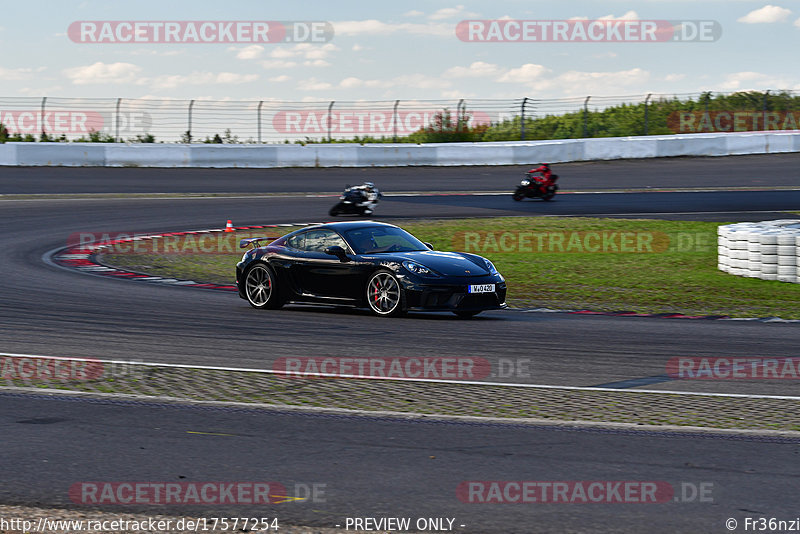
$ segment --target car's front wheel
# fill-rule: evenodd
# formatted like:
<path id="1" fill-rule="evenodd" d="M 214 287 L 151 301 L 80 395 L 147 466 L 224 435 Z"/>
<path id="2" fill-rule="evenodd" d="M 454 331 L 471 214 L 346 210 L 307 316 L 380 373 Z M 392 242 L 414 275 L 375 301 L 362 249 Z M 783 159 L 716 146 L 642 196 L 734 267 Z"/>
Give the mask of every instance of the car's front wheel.
<path id="1" fill-rule="evenodd" d="M 267 265 L 263 263 L 255 263 L 247 272 L 245 276 L 245 294 L 249 303 L 255 308 L 260 309 L 276 309 L 281 307 L 284 303 L 281 295 L 276 283 L 276 277 L 273 270 Z"/>
<path id="2" fill-rule="evenodd" d="M 376 272 L 370 277 L 366 287 L 366 296 L 368 305 L 370 309 L 375 315 L 382 316 L 396 316 L 404 313 L 404 295 L 400 283 L 393 273 L 385 270 L 381 270 Z"/>

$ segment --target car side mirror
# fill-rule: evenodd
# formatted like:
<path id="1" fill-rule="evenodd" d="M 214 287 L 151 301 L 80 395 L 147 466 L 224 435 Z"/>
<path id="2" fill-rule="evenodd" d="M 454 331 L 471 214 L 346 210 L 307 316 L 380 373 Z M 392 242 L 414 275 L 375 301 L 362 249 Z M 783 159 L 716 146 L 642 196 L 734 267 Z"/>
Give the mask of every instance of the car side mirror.
<path id="1" fill-rule="evenodd" d="M 428 242 L 423 242 L 423 243 L 428 249 L 433 250 L 434 250 L 434 248 L 432 244 Z"/>
<path id="2" fill-rule="evenodd" d="M 324 250 L 325 254 L 336 256 L 341 262 L 345 262 L 350 261 L 349 257 L 347 255 L 345 250 L 341 246 L 335 245 L 328 247 Z"/>

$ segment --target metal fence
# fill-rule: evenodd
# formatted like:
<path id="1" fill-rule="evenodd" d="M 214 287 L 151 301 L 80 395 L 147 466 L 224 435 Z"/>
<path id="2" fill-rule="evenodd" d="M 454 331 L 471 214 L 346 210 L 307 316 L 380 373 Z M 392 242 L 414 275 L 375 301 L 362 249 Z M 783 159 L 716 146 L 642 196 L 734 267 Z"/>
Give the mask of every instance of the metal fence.
<path id="1" fill-rule="evenodd" d="M 0 121 L 8 134 L 30 140 L 88 140 L 114 142 L 213 142 L 236 143 L 332 142 L 345 140 L 368 141 L 377 140 L 402 142 L 411 134 L 425 128 L 445 128 L 455 125 L 484 126 L 482 140 L 501 140 L 609 136 L 621 131 L 623 135 L 644 135 L 675 132 L 669 125 L 669 113 L 724 110 L 728 107 L 763 113 L 774 111 L 788 112 L 800 109 L 800 98 L 793 91 L 772 91 L 739 93 L 712 93 L 658 94 L 547 99 L 524 98 L 512 99 L 338 101 L 290 101 L 268 100 L 235 101 L 107 98 L 0 97 Z M 569 117 L 569 124 L 563 121 L 549 129 L 541 129 L 546 117 Z M 617 111 L 601 120 L 614 124 L 603 124 L 597 113 L 605 110 Z M 436 120 L 444 112 L 450 120 Z"/>

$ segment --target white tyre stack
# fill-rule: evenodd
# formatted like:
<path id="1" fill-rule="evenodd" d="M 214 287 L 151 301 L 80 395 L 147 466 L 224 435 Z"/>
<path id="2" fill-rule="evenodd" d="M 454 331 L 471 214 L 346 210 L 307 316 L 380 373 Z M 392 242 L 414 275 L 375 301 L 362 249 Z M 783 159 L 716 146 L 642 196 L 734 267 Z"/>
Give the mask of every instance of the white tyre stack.
<path id="1" fill-rule="evenodd" d="M 718 269 L 731 274 L 750 277 L 796 283 L 800 283 L 800 221 L 795 218 L 757 223 L 740 223 L 718 227 Z"/>
<path id="2" fill-rule="evenodd" d="M 730 225 L 718 226 L 718 269 L 727 272 L 731 273 L 730 245 L 730 241 L 729 237 L 733 230 Z"/>
<path id="3" fill-rule="evenodd" d="M 773 228 L 774 229 L 767 229 L 762 232 L 760 241 L 761 245 L 760 249 L 761 255 L 761 274 L 760 278 L 767 280 L 777 280 L 778 244 L 778 236 L 781 231 Z"/>
<path id="4" fill-rule="evenodd" d="M 796 244 L 797 231 L 788 229 L 785 232 L 778 235 L 778 241 L 777 250 L 778 254 L 777 271 L 777 279 L 780 281 L 797 283 L 797 259 Z"/>

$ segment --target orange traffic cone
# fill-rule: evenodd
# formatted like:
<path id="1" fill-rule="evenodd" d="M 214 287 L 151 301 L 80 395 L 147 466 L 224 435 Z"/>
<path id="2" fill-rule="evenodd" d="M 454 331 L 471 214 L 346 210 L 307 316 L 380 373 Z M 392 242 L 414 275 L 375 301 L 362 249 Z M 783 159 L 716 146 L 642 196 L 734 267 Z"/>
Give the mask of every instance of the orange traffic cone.
<path id="1" fill-rule="evenodd" d="M 226 226 L 225 228 L 225 232 L 233 232 L 235 231 L 231 220 L 227 220 Z"/>

